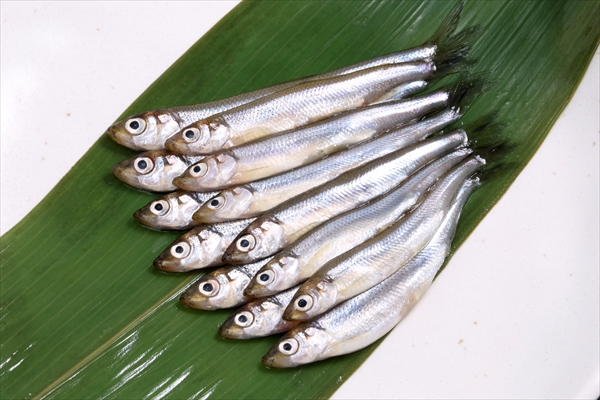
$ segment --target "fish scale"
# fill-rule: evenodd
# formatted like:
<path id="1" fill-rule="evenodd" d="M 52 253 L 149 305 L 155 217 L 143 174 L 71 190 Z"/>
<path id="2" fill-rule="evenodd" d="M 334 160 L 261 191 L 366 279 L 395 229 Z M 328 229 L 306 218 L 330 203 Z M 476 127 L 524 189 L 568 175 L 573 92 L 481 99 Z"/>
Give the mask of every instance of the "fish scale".
<path id="1" fill-rule="evenodd" d="M 375 102 L 386 93 L 408 82 L 428 79 L 435 76 L 436 68 L 434 62 L 416 62 L 399 64 L 385 65 L 327 79 L 306 82 L 212 116 L 189 126 L 198 132 L 194 139 L 187 139 L 181 131 L 168 139 L 166 145 L 170 150 L 186 154 L 210 154 L 220 150 L 239 145 L 279 132 L 288 130 L 330 117 L 335 114 Z"/>
<path id="2" fill-rule="evenodd" d="M 451 170 L 431 191 L 426 198 L 412 213 L 408 214 L 383 232 L 346 253 L 332 260 L 321 268 L 301 286 L 283 317 L 290 320 L 305 320 L 313 318 L 332 308 L 337 304 L 374 286 L 385 279 L 406 263 L 426 245 L 438 229 L 451 206 L 453 200 L 467 178 L 479 169 L 485 163 L 479 156 L 469 158 Z M 311 299 L 313 305 L 306 307 L 299 306 L 297 300 L 301 297 Z"/>
<path id="3" fill-rule="evenodd" d="M 222 257 L 225 261 L 235 264 L 243 263 L 262 258 L 275 253 L 296 240 L 303 233 L 323 223 L 329 219 L 382 194 L 396 186 L 411 174 L 434 159 L 467 142 L 467 137 L 465 131 L 458 133 L 448 134 L 436 139 L 431 139 L 405 149 L 394 152 L 354 170 L 346 172 L 339 177 L 325 184 L 310 190 L 286 202 L 263 214 L 238 236 Z M 247 234 L 255 241 L 255 246 L 247 251 L 238 249 Z"/>
<path id="4" fill-rule="evenodd" d="M 422 121 L 408 125 L 346 150 L 331 155 L 327 158 L 308 165 L 282 174 L 241 185 L 225 190 L 215 197 L 221 196 L 231 199 L 218 210 L 211 209 L 206 205 L 193 217 L 202 222 L 214 222 L 239 218 L 256 216 L 303 192 L 333 179 L 346 171 L 363 165 L 371 161 L 424 139 L 431 134 L 442 129 L 459 118 L 461 113 L 454 109 L 448 109 Z M 243 192 L 245 197 L 241 201 L 241 195 L 235 194 L 235 190 Z"/>
<path id="5" fill-rule="evenodd" d="M 322 225 L 279 253 L 259 271 L 247 289 L 249 295 L 255 297 L 267 296 L 288 288 L 308 278 L 326 263 L 335 257 L 351 249 L 367 240 L 391 225 L 416 204 L 420 203 L 426 192 L 443 174 L 472 152 L 468 149 L 459 149 L 430 163 L 415 174 L 405 183 L 379 199 L 335 218 Z M 270 279 L 260 280 L 262 272 Z"/>
<path id="6" fill-rule="evenodd" d="M 272 367 L 291 367 L 349 353 L 368 346 L 391 330 L 410 310 L 423 295 L 429 287 L 438 270 L 442 266 L 449 251 L 459 217 L 463 207 L 472 192 L 479 184 L 477 178 L 467 180 L 462 186 L 442 224 L 425 247 L 406 265 L 384 281 L 364 292 L 344 302 L 313 320 L 300 324 L 285 335 L 269 352 L 263 359 L 263 363 Z M 284 343 L 298 343 L 298 350 L 292 354 L 285 355 L 279 350 Z"/>

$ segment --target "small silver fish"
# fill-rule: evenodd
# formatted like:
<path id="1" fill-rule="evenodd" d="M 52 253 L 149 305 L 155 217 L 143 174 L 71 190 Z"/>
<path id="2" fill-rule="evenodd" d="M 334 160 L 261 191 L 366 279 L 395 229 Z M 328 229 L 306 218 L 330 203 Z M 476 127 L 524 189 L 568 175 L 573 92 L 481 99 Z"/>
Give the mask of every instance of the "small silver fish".
<path id="1" fill-rule="evenodd" d="M 277 134 L 210 155 L 190 167 L 180 176 L 173 181 L 174 185 L 185 190 L 202 191 L 220 189 L 276 175 L 321 159 L 330 154 L 347 148 L 352 145 L 372 138 L 384 132 L 418 119 L 433 111 L 446 107 L 451 99 L 451 93 L 447 88 L 432 93 L 405 100 L 383 103 L 349 111 L 320 122 Z"/>
<path id="2" fill-rule="evenodd" d="M 270 258 L 253 263 L 239 266 L 227 266 L 214 271 L 202 277 L 188 288 L 181 296 L 179 300 L 188 307 L 205 310 L 213 310 L 240 306 L 251 299 L 244 295 L 244 290 L 251 278 Z"/>
<path id="3" fill-rule="evenodd" d="M 113 174 L 123 182 L 133 187 L 138 189 L 156 192 L 170 192 L 178 188 L 172 183 L 173 179 L 180 175 L 191 165 L 201 160 L 204 157 L 196 157 L 184 156 L 165 150 L 156 150 L 142 153 L 116 164 L 112 169 Z"/>
<path id="4" fill-rule="evenodd" d="M 255 219 L 240 220 L 210 225 L 201 225 L 186 233 L 176 240 L 154 260 L 154 266 L 159 269 L 166 272 L 185 272 L 212 266 L 224 265 L 224 263 L 221 259 L 222 254 L 239 232 Z"/>
<path id="5" fill-rule="evenodd" d="M 268 296 L 291 287 L 307 279 L 330 260 L 348 251 L 383 231 L 397 220 L 408 210 L 423 200 L 428 189 L 442 176 L 471 153 L 470 149 L 465 148 L 457 150 L 434 161 L 424 167 L 397 188 L 382 197 L 355 210 L 350 211 L 331 220 L 305 235 L 296 242 L 279 253 L 257 273 L 246 290 L 246 294 L 253 297 Z"/>
<path id="6" fill-rule="evenodd" d="M 282 204 L 263 214 L 255 221 L 242 231 L 226 251 L 223 257 L 224 261 L 233 264 L 242 264 L 274 254 L 295 241 L 300 237 L 333 217 L 343 213 L 387 192 L 398 185 L 414 172 L 438 157 L 466 144 L 468 135 L 463 131 L 424 141 L 403 150 L 396 151 L 356 169 L 347 172 L 332 181 L 310 190 Z"/>
<path id="7" fill-rule="evenodd" d="M 134 217 L 139 223 L 153 229 L 166 230 L 187 230 L 201 224 L 194 220 L 193 215 L 205 202 L 219 193 L 215 192 L 202 193 L 183 191 L 177 191 L 166 195 L 149 203 L 135 212 Z"/>
<path id="8" fill-rule="evenodd" d="M 469 51 L 469 44 L 478 33 L 477 28 L 468 28 L 455 34 L 459 21 L 462 8 L 460 4 L 444 21 L 428 41 L 420 46 L 406 50 L 388 54 L 347 66 L 322 74 L 306 77 L 220 100 L 201 104 L 176 107 L 148 112 L 132 116 L 116 123 L 107 129 L 107 134 L 121 145 L 140 151 L 164 149 L 166 140 L 185 127 L 202 119 L 247 103 L 268 95 L 308 81 L 343 75 L 365 69 L 387 64 L 432 60 L 436 58 L 452 58 L 442 56 L 441 53 L 463 56 Z"/>
<path id="9" fill-rule="evenodd" d="M 251 301 L 243 306 L 229 317 L 219 329 L 219 334 L 223 337 L 233 339 L 248 339 L 267 336 L 287 331 L 299 323 L 295 321 L 287 321 L 282 318 L 283 313 L 299 286 L 297 286 L 274 295 Z"/>
<path id="10" fill-rule="evenodd" d="M 470 194 L 477 185 L 477 179 L 471 179 L 464 184 L 446 218 L 427 246 L 406 265 L 380 284 L 357 296 L 343 303 L 326 313 L 311 321 L 300 324 L 285 334 L 263 358 L 263 364 L 270 367 L 287 368 L 309 363 L 353 352 L 366 347 L 382 337 L 398 324 L 428 289 L 432 281 L 448 254 L 458 220 L 463 207 Z"/>
<path id="11" fill-rule="evenodd" d="M 461 117 L 460 111 L 455 108 L 450 108 L 426 119 L 392 131 L 370 141 L 336 153 L 322 160 L 303 167 L 292 170 L 283 174 L 226 189 L 207 202 L 195 213 L 193 218 L 199 222 L 208 223 L 227 221 L 242 218 L 255 217 L 312 188 L 325 183 L 337 177 L 344 172 L 363 165 L 368 162 L 415 143 L 444 128 Z"/>
<path id="12" fill-rule="evenodd" d="M 165 146 L 176 153 L 192 155 L 211 154 L 220 150 L 240 145 L 275 133 L 293 129 L 327 118 L 338 113 L 371 104 L 391 90 L 407 82 L 430 79 L 437 74 L 435 62 L 414 62 L 379 66 L 335 77 L 306 82 L 272 94 L 243 105 L 207 118 L 190 125 L 167 140 Z"/>
<path id="13" fill-rule="evenodd" d="M 431 239 L 440 226 L 451 207 L 454 199 L 467 178 L 484 165 L 485 161 L 476 155 L 467 159 L 452 169 L 431 191 L 420 205 L 389 228 L 383 232 L 355 248 L 332 260 L 321 268 L 300 287 L 284 314 L 284 318 L 290 320 L 305 321 L 313 318 L 329 310 L 338 304 L 363 292 L 384 280 L 412 259 Z"/>

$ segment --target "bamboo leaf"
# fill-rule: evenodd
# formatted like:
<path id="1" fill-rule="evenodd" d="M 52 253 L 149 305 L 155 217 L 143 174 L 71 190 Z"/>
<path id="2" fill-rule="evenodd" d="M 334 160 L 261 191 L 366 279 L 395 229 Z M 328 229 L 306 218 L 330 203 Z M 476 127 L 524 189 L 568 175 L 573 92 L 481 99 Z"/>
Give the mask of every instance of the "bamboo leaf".
<path id="1" fill-rule="evenodd" d="M 219 340 L 215 330 L 229 312 L 199 313 L 178 305 L 176 295 L 199 274 L 179 276 L 161 274 L 148 268 L 156 254 L 178 236 L 141 229 L 132 221 L 131 214 L 147 201 L 147 195 L 130 190 L 106 173 L 113 164 L 132 154 L 103 136 L 34 211 L 2 238 L 1 315 L 2 363 L 17 350 L 27 355 L 20 367 L 1 371 L 1 398 L 48 397 L 92 398 L 109 397 L 134 398 L 168 395 L 176 398 L 237 397 L 265 398 L 328 397 L 364 360 L 375 348 L 289 371 L 266 370 L 257 362 L 274 342 L 274 337 L 244 343 Z M 317 73 L 424 42 L 454 5 L 450 2 L 246 2 L 241 3 L 162 75 L 122 116 L 176 104 L 190 104 L 220 98 L 306 75 Z M 472 53 L 480 62 L 476 69 L 489 72 L 498 85 L 473 106 L 465 118 L 465 124 L 495 110 L 501 121 L 510 121 L 505 136 L 517 145 L 506 159 L 513 168 L 475 193 L 465 210 L 453 248 L 457 248 L 496 202 L 533 155 L 572 94 L 599 42 L 599 2 L 473 2 L 465 6 L 463 25 L 480 24 L 485 28 Z M 120 210 L 114 218 L 105 218 L 113 210 Z"/>

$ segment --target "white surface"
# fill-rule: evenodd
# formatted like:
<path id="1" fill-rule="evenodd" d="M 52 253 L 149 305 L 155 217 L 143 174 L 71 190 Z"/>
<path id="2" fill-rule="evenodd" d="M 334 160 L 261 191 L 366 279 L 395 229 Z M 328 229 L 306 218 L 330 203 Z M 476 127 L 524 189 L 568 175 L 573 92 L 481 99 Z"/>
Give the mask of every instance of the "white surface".
<path id="1" fill-rule="evenodd" d="M 337 398 L 597 398 L 599 394 L 599 274 L 598 241 L 599 57 L 597 53 L 582 85 L 533 160 L 457 254 L 420 303 L 333 397 Z M 2 2 L 1 203 L 1 233 L 6 232 L 33 208 L 131 102 L 237 2 L 204 2 L 198 3 L 179 2 L 165 3 L 109 2 L 22 3 Z"/>

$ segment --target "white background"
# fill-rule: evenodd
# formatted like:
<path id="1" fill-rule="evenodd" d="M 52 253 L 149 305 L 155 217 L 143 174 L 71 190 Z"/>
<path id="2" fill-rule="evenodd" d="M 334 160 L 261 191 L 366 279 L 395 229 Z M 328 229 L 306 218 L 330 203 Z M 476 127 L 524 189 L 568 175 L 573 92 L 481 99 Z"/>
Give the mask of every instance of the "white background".
<path id="1" fill-rule="evenodd" d="M 597 53 L 577 93 L 530 164 L 458 252 L 421 302 L 334 396 L 338 398 L 597 398 L 599 394 L 599 260 L 598 255 L 599 155 L 599 57 Z M 198 3 L 184 2 L 63 2 L 2 2 L 1 61 L 1 233 L 6 232 L 33 208 L 98 138 L 114 119 L 146 88 L 237 2 L 207 1 Z"/>

